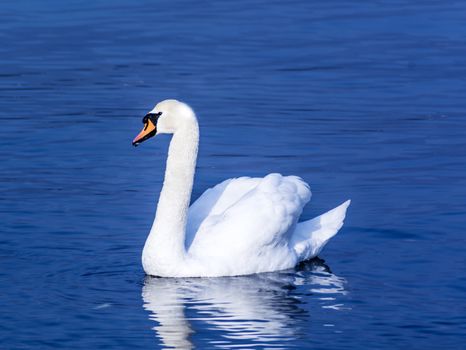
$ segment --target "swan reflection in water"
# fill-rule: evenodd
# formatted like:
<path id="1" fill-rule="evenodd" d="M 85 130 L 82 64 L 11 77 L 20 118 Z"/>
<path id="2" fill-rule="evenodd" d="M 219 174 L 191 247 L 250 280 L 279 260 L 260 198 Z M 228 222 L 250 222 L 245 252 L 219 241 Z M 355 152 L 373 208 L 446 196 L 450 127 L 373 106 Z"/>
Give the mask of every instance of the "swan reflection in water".
<path id="1" fill-rule="evenodd" d="M 257 274 L 248 276 L 207 278 L 162 278 L 146 277 L 142 292 L 144 307 L 150 314 L 150 319 L 158 323 L 154 328 L 156 335 L 164 346 L 184 349 L 193 347 L 190 337 L 200 323 L 208 332 L 210 337 L 214 332 L 217 340 L 211 342 L 211 347 L 227 347 L 233 343 L 238 343 L 244 346 L 265 346 L 292 340 L 301 333 L 307 333 L 308 330 L 299 329 L 299 326 L 308 322 L 297 322 L 299 318 L 304 321 L 310 317 L 301 300 L 302 296 L 311 293 L 323 308 L 340 309 L 344 308 L 342 304 L 335 304 L 336 297 L 347 293 L 344 288 L 346 281 L 330 272 L 329 267 L 319 258 L 303 264 L 295 270 Z"/>

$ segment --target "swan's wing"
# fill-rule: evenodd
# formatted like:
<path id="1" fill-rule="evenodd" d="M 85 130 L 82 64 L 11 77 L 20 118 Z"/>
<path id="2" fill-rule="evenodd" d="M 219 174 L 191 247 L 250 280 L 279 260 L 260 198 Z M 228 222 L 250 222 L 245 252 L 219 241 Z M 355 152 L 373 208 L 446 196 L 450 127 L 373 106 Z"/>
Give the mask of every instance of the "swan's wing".
<path id="1" fill-rule="evenodd" d="M 302 211 L 303 206 L 309 201 L 311 195 L 308 185 L 298 177 L 292 176 L 285 177 L 279 174 L 271 174 L 263 178 L 251 179 L 250 187 L 234 183 L 238 180 L 233 180 L 228 184 L 219 186 L 226 186 L 218 200 L 230 205 L 220 205 L 209 213 L 200 223 L 192 241 L 189 252 L 195 255 L 225 259 L 229 257 L 244 257 L 255 259 L 259 256 L 266 255 L 283 247 L 289 255 L 288 240 Z M 236 186 L 242 189 L 241 194 L 235 193 Z M 227 186 L 232 186 L 231 192 L 227 192 Z"/>
<path id="2" fill-rule="evenodd" d="M 190 207 L 188 213 L 188 221 L 186 233 L 186 247 L 189 248 L 201 224 L 207 217 L 221 214 L 229 207 L 233 205 L 245 195 L 259 184 L 261 179 L 257 178 L 243 177 L 228 179 L 213 187 L 206 190 Z"/>

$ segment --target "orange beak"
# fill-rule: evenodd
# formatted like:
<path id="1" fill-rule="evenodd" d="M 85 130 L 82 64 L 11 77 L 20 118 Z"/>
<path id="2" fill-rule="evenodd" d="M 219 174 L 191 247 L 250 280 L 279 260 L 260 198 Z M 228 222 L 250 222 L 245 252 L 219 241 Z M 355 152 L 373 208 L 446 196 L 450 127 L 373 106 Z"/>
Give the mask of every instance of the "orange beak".
<path id="1" fill-rule="evenodd" d="M 133 146 L 137 146 L 144 141 L 156 135 L 156 127 L 150 119 L 148 119 L 145 124 L 143 130 L 136 136 L 132 142 Z"/>

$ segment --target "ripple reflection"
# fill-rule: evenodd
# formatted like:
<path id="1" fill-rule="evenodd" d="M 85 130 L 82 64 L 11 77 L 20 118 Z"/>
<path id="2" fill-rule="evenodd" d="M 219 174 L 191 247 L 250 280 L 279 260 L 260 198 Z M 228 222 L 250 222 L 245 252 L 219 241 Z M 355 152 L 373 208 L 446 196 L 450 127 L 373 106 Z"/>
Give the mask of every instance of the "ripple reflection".
<path id="1" fill-rule="evenodd" d="M 157 337 L 164 346 L 185 349 L 194 347 L 192 340 L 199 323 L 211 332 L 219 333 L 221 341 L 211 342 L 207 339 L 211 347 L 229 347 L 233 343 L 245 346 L 260 346 L 274 347 L 294 339 L 304 332 L 300 327 L 308 322 L 295 322 L 299 319 L 305 321 L 311 316 L 301 300 L 302 294 L 314 294 L 322 308 L 332 308 L 336 294 L 345 295 L 345 279 L 334 275 L 323 261 L 317 259 L 303 265 L 296 271 L 266 273 L 249 276 L 214 278 L 182 278 L 184 279 L 146 277 L 142 291 L 144 308 L 150 312 L 149 318 L 157 323 L 154 329 Z"/>

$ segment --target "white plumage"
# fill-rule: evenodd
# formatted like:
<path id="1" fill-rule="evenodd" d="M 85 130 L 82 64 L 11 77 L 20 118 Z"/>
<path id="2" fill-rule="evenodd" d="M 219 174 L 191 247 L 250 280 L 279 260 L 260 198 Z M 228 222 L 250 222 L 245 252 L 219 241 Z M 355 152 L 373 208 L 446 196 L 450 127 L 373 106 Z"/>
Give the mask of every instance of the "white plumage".
<path id="1" fill-rule="evenodd" d="M 206 191 L 188 208 L 193 184 L 199 136 L 197 120 L 193 111 L 186 104 L 173 100 L 167 100 L 158 104 L 151 113 L 160 115 L 157 121 L 156 133 L 174 133 L 170 146 L 164 183 L 160 197 L 153 226 L 144 248 L 142 260 L 145 271 L 151 275 L 177 277 L 222 276 L 242 275 L 293 268 L 299 262 L 316 256 L 341 227 L 350 201 L 314 219 L 297 224 L 304 206 L 310 199 L 311 193 L 308 185 L 299 177 L 270 174 L 263 178 L 244 177 L 227 180 Z"/>

